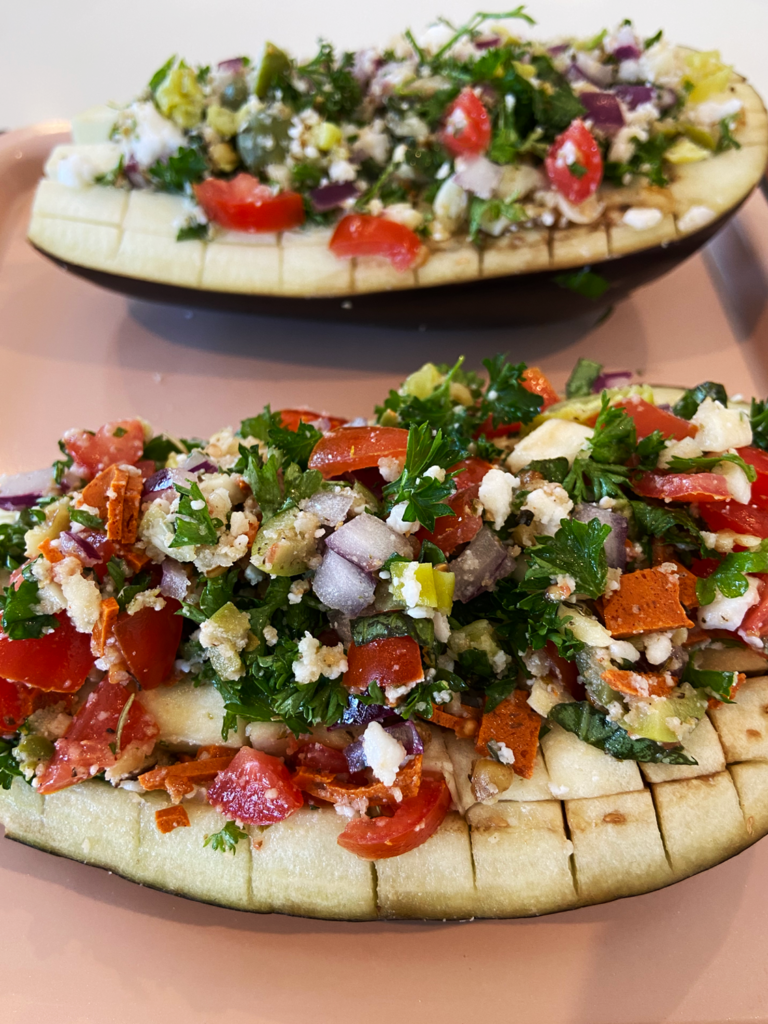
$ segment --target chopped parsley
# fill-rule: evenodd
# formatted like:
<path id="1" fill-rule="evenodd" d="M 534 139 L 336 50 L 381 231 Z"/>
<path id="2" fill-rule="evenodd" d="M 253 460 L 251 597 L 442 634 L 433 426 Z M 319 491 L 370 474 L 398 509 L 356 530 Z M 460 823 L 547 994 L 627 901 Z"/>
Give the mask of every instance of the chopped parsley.
<path id="1" fill-rule="evenodd" d="M 206 835 L 203 843 L 204 847 L 210 846 L 212 850 L 225 853 L 235 853 L 238 843 L 242 840 L 248 838 L 248 834 L 237 826 L 236 821 L 228 821 L 219 832 Z"/>
<path id="2" fill-rule="evenodd" d="M 183 194 L 188 193 L 190 185 L 201 182 L 208 169 L 208 163 L 198 147 L 180 147 L 176 154 L 169 157 L 167 162 L 158 161 L 150 167 L 148 173 L 152 182 L 158 190 L 174 193 Z"/>
<path id="3" fill-rule="evenodd" d="M 684 394 L 673 407 L 673 413 L 682 418 L 689 420 L 694 416 L 700 404 L 708 397 L 726 406 L 728 401 L 726 390 L 722 384 L 706 381 L 691 389 L 686 390 Z"/>
<path id="4" fill-rule="evenodd" d="M 82 526 L 97 530 L 104 530 L 104 521 L 98 516 L 79 508 L 70 507 L 69 514 L 71 521 Z"/>
<path id="5" fill-rule="evenodd" d="M 567 518 L 562 520 L 559 528 L 552 538 L 539 538 L 536 545 L 528 549 L 529 563 L 524 582 L 526 588 L 537 590 L 550 585 L 554 577 L 564 574 L 572 577 L 576 585 L 576 592 L 595 599 L 603 595 L 607 580 L 607 564 L 604 545 L 611 531 L 610 526 L 593 519 L 586 523 Z"/>
<path id="6" fill-rule="evenodd" d="M 603 365 L 599 363 L 580 356 L 566 384 L 566 397 L 570 399 L 580 397 L 587 397 L 593 394 L 593 387 L 603 370 Z"/>
<path id="7" fill-rule="evenodd" d="M 16 586 L 12 585 L 8 586 L 0 597 L 0 606 L 2 610 L 2 628 L 6 636 L 13 640 L 38 638 L 58 627 L 59 623 L 55 616 L 39 613 L 39 584 L 32 571 L 33 562 L 21 571 L 21 580 Z"/>
<path id="8" fill-rule="evenodd" d="M 680 765 L 694 765 L 698 763 L 679 746 L 670 748 L 645 738 L 631 739 L 626 730 L 585 701 L 557 704 L 549 713 L 548 718 L 587 743 L 620 760 L 633 760 L 638 762 Z"/>
<path id="9" fill-rule="evenodd" d="M 733 552 L 727 555 L 717 568 L 708 577 L 698 579 L 696 585 L 698 599 L 702 606 L 712 603 L 717 596 L 718 591 L 727 598 L 733 598 L 741 596 L 747 592 L 749 584 L 745 573 L 768 573 L 768 540 L 764 540 L 757 551 Z"/>
<path id="10" fill-rule="evenodd" d="M 190 545 L 216 545 L 218 538 L 218 531 L 225 524 L 219 519 L 211 516 L 205 499 L 198 484 L 193 482 L 188 488 L 181 484 L 175 484 L 175 489 L 181 496 L 176 517 L 174 538 L 170 545 L 174 548 Z"/>
<path id="11" fill-rule="evenodd" d="M 429 531 L 433 531 L 437 517 L 455 514 L 449 505 L 443 501 L 455 491 L 451 473 L 446 473 L 443 481 L 425 474 L 432 466 L 444 470 L 460 460 L 463 452 L 451 439 L 444 439 L 440 429 L 433 435 L 428 424 L 422 424 L 409 429 L 406 458 L 402 474 L 397 480 L 386 485 L 383 491 L 390 507 L 403 502 L 407 503 L 402 517 L 405 522 L 419 522 Z"/>
<path id="12" fill-rule="evenodd" d="M 13 745 L 12 741 L 0 737 L 0 788 L 7 791 L 11 788 L 14 777 L 22 777 L 22 772 L 17 761 L 12 754 Z"/>
<path id="13" fill-rule="evenodd" d="M 599 300 L 610 287 L 610 282 L 602 275 L 592 270 L 590 266 L 584 266 L 578 270 L 561 273 L 554 276 L 555 283 L 560 287 L 592 300 Z"/>

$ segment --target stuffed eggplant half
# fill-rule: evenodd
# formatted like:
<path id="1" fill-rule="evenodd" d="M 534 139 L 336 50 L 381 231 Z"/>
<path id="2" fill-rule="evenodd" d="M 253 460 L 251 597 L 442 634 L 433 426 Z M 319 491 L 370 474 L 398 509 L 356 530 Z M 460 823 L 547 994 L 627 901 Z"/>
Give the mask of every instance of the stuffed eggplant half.
<path id="1" fill-rule="evenodd" d="M 136 418 L 66 433 L 55 466 L 0 481 L 0 547 L 4 568 L 0 647 L 0 816 L 10 837 L 181 895 L 240 909 L 346 919 L 512 917 L 546 913 L 653 890 L 718 863 L 768 833 L 768 678 L 764 675 L 768 632 L 768 412 L 763 402 L 730 402 L 722 386 L 710 381 L 688 390 L 650 387 L 582 359 L 561 400 L 540 370 L 487 359 L 488 377 L 428 363 L 387 396 L 372 420 L 351 421 L 305 410 L 264 411 L 203 441 L 156 433 Z"/>
<path id="2" fill-rule="evenodd" d="M 284 310 L 286 299 L 311 299 L 310 315 L 343 308 L 338 300 L 356 297 L 353 309 L 392 317 L 375 294 L 398 289 L 409 312 L 441 302 L 451 318 L 461 303 L 484 292 L 509 306 L 509 289 L 522 274 L 521 296 L 533 276 L 583 301 L 612 300 L 692 252 L 742 202 L 762 177 L 768 155 L 768 126 L 761 98 L 714 52 L 696 52 L 672 45 L 660 34 L 645 40 L 629 22 L 589 38 L 540 43 L 524 40 L 480 14 L 459 28 L 441 20 L 416 39 L 410 31 L 387 47 L 338 54 L 325 42 L 312 60 L 301 63 L 270 43 L 255 62 L 243 56 L 212 67 L 191 67 L 175 56 L 156 72 L 135 101 L 123 107 L 97 107 L 73 121 L 73 144 L 54 149 L 37 192 L 28 236 L 39 250 L 113 287 L 179 298 L 214 303 L 221 294 L 253 308 Z M 557 298 L 537 315 L 556 315 Z M 520 10 L 512 28 L 531 20 Z M 475 318 L 490 315 L 475 301 Z"/>

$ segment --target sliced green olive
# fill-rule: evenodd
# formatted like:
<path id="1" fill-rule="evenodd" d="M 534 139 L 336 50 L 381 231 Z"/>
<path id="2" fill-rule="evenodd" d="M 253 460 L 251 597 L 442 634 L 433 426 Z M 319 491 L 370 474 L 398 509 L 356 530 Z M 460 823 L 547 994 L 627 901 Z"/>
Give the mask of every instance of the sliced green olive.
<path id="1" fill-rule="evenodd" d="M 254 174 L 263 170 L 270 164 L 283 162 L 288 152 L 289 140 L 288 133 L 290 122 L 265 110 L 254 112 L 254 113 L 237 137 L 237 146 L 242 162 L 249 171 Z"/>
<path id="2" fill-rule="evenodd" d="M 231 81 L 222 91 L 220 98 L 220 104 L 227 109 L 233 111 L 238 111 L 248 98 L 248 89 L 244 77 L 238 76 Z"/>

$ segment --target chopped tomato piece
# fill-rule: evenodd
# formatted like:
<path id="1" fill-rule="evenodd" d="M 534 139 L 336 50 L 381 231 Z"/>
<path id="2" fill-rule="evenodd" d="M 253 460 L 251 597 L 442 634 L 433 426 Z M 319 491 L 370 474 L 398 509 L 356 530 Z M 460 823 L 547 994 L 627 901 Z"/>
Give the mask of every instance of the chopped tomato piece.
<path id="1" fill-rule="evenodd" d="M 341 427 L 325 435 L 314 448 L 309 459 L 309 469 L 318 469 L 326 480 L 358 470 L 377 466 L 380 459 L 385 458 L 405 459 L 407 447 L 408 433 L 407 429 L 392 427 Z"/>
<path id="2" fill-rule="evenodd" d="M 707 578 L 718 568 L 721 563 L 717 558 L 693 558 L 691 564 L 691 570 L 696 578 Z"/>
<path id="3" fill-rule="evenodd" d="M 760 507 L 768 509 L 768 453 L 758 448 L 749 446 L 737 450 L 739 455 L 756 470 L 757 476 L 751 487 L 751 503 Z"/>
<path id="4" fill-rule="evenodd" d="M 346 259 L 363 256 L 379 256 L 387 260 L 397 271 L 404 271 L 414 266 L 420 258 L 424 248 L 421 239 L 409 227 L 389 219 L 365 214 L 349 214 L 341 219 L 335 229 L 329 245 L 330 250 L 339 258 Z"/>
<path id="5" fill-rule="evenodd" d="M 208 801 L 217 810 L 238 822 L 259 825 L 269 825 L 283 820 L 303 805 L 303 794 L 293 783 L 287 768 L 279 758 L 248 747 L 242 747 L 227 769 L 220 772 L 208 790 Z"/>
<path id="6" fill-rule="evenodd" d="M 36 639 L 24 639 L 12 640 L 0 633 L 0 676 L 10 681 L 25 683 L 45 691 L 71 693 L 80 689 L 93 666 L 94 661 L 90 647 L 91 633 L 78 633 L 65 612 L 56 615 L 60 625 L 51 632 Z"/>
<path id="7" fill-rule="evenodd" d="M 442 145 L 453 155 L 476 156 L 486 152 L 490 144 L 492 131 L 491 122 L 487 109 L 472 88 L 468 86 L 463 89 L 450 105 L 446 112 L 443 129 L 439 136 Z"/>
<path id="8" fill-rule="evenodd" d="M 397 807 L 393 816 L 372 818 L 363 817 L 350 822 L 338 837 L 339 845 L 365 859 L 372 860 L 394 857 L 412 850 L 426 842 L 439 827 L 445 817 L 451 802 L 450 792 L 442 776 L 435 773 L 424 773 L 417 795 L 403 800 Z"/>
<path id="9" fill-rule="evenodd" d="M 116 765 L 130 748 L 142 754 L 151 754 L 159 730 L 153 718 L 125 687 L 104 679 L 78 711 L 64 737 L 56 741 L 53 758 L 40 777 L 39 792 L 43 794 L 52 793 L 78 783 Z M 130 699 L 131 703 L 125 716 L 123 712 Z"/>
<path id="10" fill-rule="evenodd" d="M 637 396 L 630 396 L 615 404 L 619 408 L 623 408 L 635 423 L 638 439 L 643 439 L 658 429 L 666 438 L 677 440 L 695 436 L 698 428 L 688 421 L 656 406 Z"/>
<path id="11" fill-rule="evenodd" d="M 600 149 L 594 137 L 581 119 L 575 119 L 568 128 L 555 140 L 549 151 L 545 161 L 546 171 L 553 186 L 571 203 L 579 205 L 591 197 L 600 185 L 603 175 L 603 162 Z"/>
<path id="12" fill-rule="evenodd" d="M 457 490 L 479 489 L 480 484 L 489 470 L 493 468 L 491 463 L 477 457 L 469 457 L 450 467 L 450 471 L 457 474 L 453 479 Z"/>
<path id="13" fill-rule="evenodd" d="M 768 636 L 768 587 L 766 583 L 768 579 L 765 574 L 760 574 L 760 602 L 748 610 L 738 631 L 739 635 L 749 642 L 749 638 L 760 638 Z"/>
<path id="14" fill-rule="evenodd" d="M 646 472 L 632 482 L 633 490 L 642 497 L 662 499 L 667 502 L 705 502 L 720 501 L 727 502 L 732 496 L 725 477 L 719 474 L 705 472 L 692 474 L 685 474 Z"/>
<path id="15" fill-rule="evenodd" d="M 451 555 L 459 545 L 471 541 L 481 529 L 483 521 L 481 516 L 476 514 L 476 501 L 479 484 L 460 490 L 444 501 L 454 512 L 454 516 L 442 516 L 437 518 L 434 531 L 430 532 L 422 528 L 415 534 L 420 541 L 428 540 L 436 545 L 447 555 Z"/>
<path id="16" fill-rule="evenodd" d="M 752 535 L 763 539 L 768 538 L 768 509 L 757 507 L 753 505 L 743 505 L 733 501 L 726 501 L 719 505 L 705 504 L 700 505 L 700 514 L 711 531 L 729 529 L 739 534 L 746 535 Z M 0 662 L 0 672 L 2 667 Z"/>
<path id="17" fill-rule="evenodd" d="M 142 608 L 133 615 L 122 613 L 115 624 L 113 632 L 130 671 L 144 689 L 154 689 L 171 678 L 183 627 L 183 619 L 175 614 L 180 605 L 175 599 L 165 597 L 165 606 L 159 610 L 148 607 Z"/>
<path id="18" fill-rule="evenodd" d="M 94 433 L 83 430 L 71 430 L 66 432 L 63 438 L 64 446 L 73 459 L 77 471 L 89 479 L 113 464 L 125 464 L 134 465 L 140 459 L 144 449 L 144 428 L 139 420 L 124 420 L 107 423 Z"/>
<path id="19" fill-rule="evenodd" d="M 392 637 L 387 639 L 375 640 L 360 646 L 350 645 L 347 657 L 348 669 L 343 678 L 345 686 L 358 692 L 366 690 L 371 683 L 376 682 L 382 687 L 398 687 L 423 680 L 424 672 L 418 643 L 412 637 Z"/>
<path id="20" fill-rule="evenodd" d="M 35 688 L 3 679 L 0 679 L 0 734 L 9 735 L 15 733 L 36 708 L 36 698 L 43 692 Z"/>
<path id="21" fill-rule="evenodd" d="M 209 219 L 227 229 L 254 233 L 284 231 L 304 224 L 305 212 L 303 198 L 299 193 L 288 191 L 277 193 L 250 174 L 242 172 L 230 180 L 210 178 L 193 187 L 197 200 Z"/>
<path id="22" fill-rule="evenodd" d="M 349 766 L 342 750 L 317 742 L 302 743 L 293 755 L 293 761 L 299 766 L 304 768 L 337 774 L 349 772 Z"/>
<path id="23" fill-rule="evenodd" d="M 329 416 L 307 410 L 301 410 L 288 409 L 280 411 L 282 426 L 286 429 L 294 431 L 298 430 L 300 422 L 309 423 L 316 423 L 320 421 L 327 421 L 328 425 L 325 429 L 332 430 L 337 428 L 347 422 L 344 418 Z"/>
<path id="24" fill-rule="evenodd" d="M 542 397 L 542 404 L 539 411 L 542 412 L 561 400 L 560 397 L 544 373 L 537 367 L 528 367 L 523 374 L 523 386 L 529 391 Z M 489 416 L 477 430 L 475 436 L 484 435 L 489 438 L 495 438 L 519 431 L 522 424 L 518 423 L 493 425 L 492 417 Z"/>

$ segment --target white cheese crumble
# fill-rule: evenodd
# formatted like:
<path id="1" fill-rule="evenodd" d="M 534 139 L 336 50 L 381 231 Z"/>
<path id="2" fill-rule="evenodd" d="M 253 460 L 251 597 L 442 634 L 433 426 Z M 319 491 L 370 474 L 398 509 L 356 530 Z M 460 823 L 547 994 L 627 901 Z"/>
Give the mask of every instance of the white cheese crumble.
<path id="1" fill-rule="evenodd" d="M 274 626 L 268 625 L 263 628 L 263 633 L 265 641 L 268 646 L 275 646 L 278 640 L 278 633 Z"/>
<path id="2" fill-rule="evenodd" d="M 747 576 L 748 582 L 748 588 L 744 594 L 738 597 L 730 598 L 723 596 L 719 591 L 714 601 L 699 608 L 698 613 L 698 623 L 704 629 L 722 629 L 730 631 L 738 630 L 748 610 L 760 602 L 760 582 L 756 578 Z"/>
<path id="3" fill-rule="evenodd" d="M 82 565 L 77 558 L 68 557 L 52 566 L 52 579 L 60 586 L 70 619 L 78 632 L 91 633 L 98 621 L 101 609 L 101 596 L 97 584 L 82 575 Z"/>
<path id="4" fill-rule="evenodd" d="M 299 683 L 314 683 L 322 676 L 332 680 L 337 679 L 347 671 L 348 665 L 343 646 L 341 643 L 333 647 L 324 646 L 307 631 L 299 642 L 298 647 L 299 657 L 293 662 L 293 673 L 295 680 Z"/>
<path id="5" fill-rule="evenodd" d="M 435 465 L 428 468 L 423 475 L 426 477 L 434 479 L 441 483 L 445 482 L 446 470 L 438 465 Z"/>
<path id="6" fill-rule="evenodd" d="M 496 530 L 501 530 L 510 514 L 511 510 L 513 492 L 519 485 L 519 480 L 511 474 L 497 468 L 492 468 L 484 476 L 479 489 L 479 499 L 483 505 L 486 512 L 486 518 L 491 519 Z"/>
<path id="7" fill-rule="evenodd" d="M 298 604 L 301 602 L 302 598 L 310 589 L 310 584 L 308 580 L 299 579 L 293 582 L 289 590 L 287 598 L 289 604 Z"/>
<path id="8" fill-rule="evenodd" d="M 685 233 L 689 233 L 704 227 L 712 221 L 716 215 L 712 209 L 703 205 L 694 205 L 683 214 L 677 218 L 678 228 Z"/>
<path id="9" fill-rule="evenodd" d="M 403 518 L 408 503 L 404 501 L 395 505 L 392 509 L 386 521 L 386 525 L 399 534 L 406 536 L 417 531 L 422 526 L 418 521 L 410 522 L 406 522 Z"/>
<path id="10" fill-rule="evenodd" d="M 688 111 L 688 116 L 693 123 L 707 127 L 715 125 L 725 119 L 731 118 L 740 113 L 743 108 L 743 102 L 735 97 L 719 101 L 709 100 L 690 107 Z"/>
<path id="11" fill-rule="evenodd" d="M 700 405 L 690 422 L 698 428 L 695 438 L 697 445 L 705 452 L 721 452 L 750 445 L 752 441 L 752 431 L 747 414 L 738 410 L 725 408 L 720 402 L 707 397 Z"/>
<path id="12" fill-rule="evenodd" d="M 663 215 L 662 211 L 656 208 L 642 207 L 632 207 L 626 210 L 622 218 L 622 222 L 633 229 L 639 231 L 645 231 L 657 226 L 663 220 Z"/>
<path id="13" fill-rule="evenodd" d="M 527 496 L 522 508 L 533 512 L 537 529 L 545 535 L 554 536 L 558 529 L 562 520 L 568 516 L 574 506 L 566 490 L 558 483 L 548 482 L 543 486 L 531 491 Z"/>
<path id="14" fill-rule="evenodd" d="M 508 748 L 504 742 L 500 741 L 490 740 L 487 745 L 489 750 L 498 762 L 507 765 L 513 765 L 515 761 L 514 752 Z"/>
<path id="15" fill-rule="evenodd" d="M 184 146 L 186 141 L 184 134 L 174 123 L 161 115 L 152 101 L 133 103 L 121 113 L 118 122 L 118 129 L 122 136 L 121 144 L 127 159 L 133 157 L 141 168 L 148 168 L 158 161 L 166 160 Z"/>
<path id="16" fill-rule="evenodd" d="M 406 756 L 406 749 L 400 742 L 384 730 L 379 722 L 370 722 L 362 736 L 363 750 L 366 762 L 373 772 L 374 776 L 386 786 L 392 786 L 396 779 L 399 767 Z"/>
<path id="17" fill-rule="evenodd" d="M 593 428 L 571 421 L 553 418 L 547 420 L 519 441 L 507 459 L 507 467 L 514 473 L 522 469 L 534 460 L 564 457 L 572 464 L 576 456 L 585 446 L 586 441 L 594 434 Z"/>
<path id="18" fill-rule="evenodd" d="M 642 638 L 646 657 L 648 661 L 651 665 L 659 665 L 666 661 L 670 656 L 672 652 L 672 632 L 658 632 L 644 635 Z"/>
<path id="19" fill-rule="evenodd" d="M 393 482 L 399 478 L 402 474 L 405 460 L 393 457 L 383 457 L 378 460 L 378 469 L 383 479 L 387 482 Z"/>
<path id="20" fill-rule="evenodd" d="M 158 611 L 165 607 L 165 600 L 160 594 L 160 588 L 158 587 L 141 592 L 135 596 L 129 604 L 126 610 L 130 617 L 145 608 L 149 608 L 153 610 Z"/>
<path id="21" fill-rule="evenodd" d="M 608 648 L 608 652 L 611 658 L 616 661 L 626 661 L 635 662 L 640 659 L 641 655 L 631 642 L 624 640 L 616 640 L 611 642 Z"/>
<path id="22" fill-rule="evenodd" d="M 703 451 L 692 437 L 687 437 L 678 441 L 671 439 L 665 442 L 665 449 L 660 453 L 657 464 L 658 468 L 664 469 L 668 468 L 672 458 L 699 458 L 703 455 Z"/>

